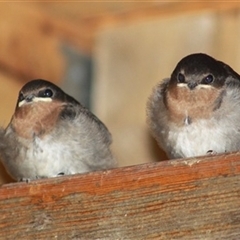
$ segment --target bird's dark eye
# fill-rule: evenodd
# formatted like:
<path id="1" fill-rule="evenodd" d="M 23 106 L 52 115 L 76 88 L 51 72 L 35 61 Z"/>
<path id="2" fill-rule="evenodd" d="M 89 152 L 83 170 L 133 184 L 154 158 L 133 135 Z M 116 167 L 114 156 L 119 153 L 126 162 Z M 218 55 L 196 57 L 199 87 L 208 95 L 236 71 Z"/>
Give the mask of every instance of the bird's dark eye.
<path id="1" fill-rule="evenodd" d="M 204 84 L 208 84 L 212 83 L 214 79 L 213 75 L 209 74 L 209 75 L 204 78 L 203 77 L 202 83 Z"/>
<path id="2" fill-rule="evenodd" d="M 41 95 L 41 97 L 51 98 L 53 95 L 53 93 L 51 89 L 47 89 L 43 91 Z"/>
<path id="3" fill-rule="evenodd" d="M 24 95 L 21 93 L 20 93 L 18 98 L 18 102 L 20 102 L 24 100 Z"/>
<path id="4" fill-rule="evenodd" d="M 179 73 L 177 77 L 178 82 L 180 83 L 184 83 L 185 81 L 185 76 L 181 73 Z"/>

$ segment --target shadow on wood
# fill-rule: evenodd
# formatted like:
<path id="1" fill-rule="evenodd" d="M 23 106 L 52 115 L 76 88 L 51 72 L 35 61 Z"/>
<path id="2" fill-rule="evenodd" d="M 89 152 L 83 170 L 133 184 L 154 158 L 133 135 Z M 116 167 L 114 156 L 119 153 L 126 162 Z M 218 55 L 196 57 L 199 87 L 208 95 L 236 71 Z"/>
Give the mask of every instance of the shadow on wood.
<path id="1" fill-rule="evenodd" d="M 0 189 L 0 239 L 11 239 L 140 239 L 240 239 L 240 153 L 231 154 L 151 163 L 98 172 L 33 181 L 29 183 L 16 183 L 3 185 Z"/>

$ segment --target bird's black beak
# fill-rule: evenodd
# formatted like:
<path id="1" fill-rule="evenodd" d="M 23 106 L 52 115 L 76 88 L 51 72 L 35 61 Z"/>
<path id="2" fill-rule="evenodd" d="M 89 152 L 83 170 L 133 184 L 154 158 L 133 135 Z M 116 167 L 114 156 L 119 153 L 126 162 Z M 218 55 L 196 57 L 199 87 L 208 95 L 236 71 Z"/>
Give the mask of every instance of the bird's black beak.
<path id="1" fill-rule="evenodd" d="M 31 94 L 31 95 L 26 96 L 25 98 L 26 102 L 31 102 L 33 100 L 34 96 L 34 95 Z"/>
<path id="2" fill-rule="evenodd" d="M 195 82 L 189 82 L 187 85 L 190 90 L 193 90 L 198 84 Z"/>

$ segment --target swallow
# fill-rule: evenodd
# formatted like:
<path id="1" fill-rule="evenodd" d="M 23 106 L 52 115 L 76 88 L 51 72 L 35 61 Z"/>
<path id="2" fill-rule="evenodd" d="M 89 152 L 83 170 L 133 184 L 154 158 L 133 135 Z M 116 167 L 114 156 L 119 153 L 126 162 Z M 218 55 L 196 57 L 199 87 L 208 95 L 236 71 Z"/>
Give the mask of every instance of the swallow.
<path id="1" fill-rule="evenodd" d="M 15 111 L 8 126 L 0 129 L 0 157 L 5 168 L 12 178 L 18 181 L 28 181 L 41 178 L 48 178 L 63 175 L 68 175 L 112 168 L 118 165 L 111 152 L 110 147 L 112 140 L 111 135 L 106 126 L 91 112 L 72 97 L 68 95 L 57 86 L 49 81 L 38 79 L 26 83 L 20 90 Z"/>
<path id="2" fill-rule="evenodd" d="M 153 136 L 157 141 L 159 146 L 165 151 L 170 159 L 192 157 L 204 155 L 211 153 L 220 153 L 231 152 L 240 150 L 240 76 L 228 65 L 206 54 L 200 53 L 196 53 L 187 56 L 180 60 L 173 71 L 170 77 L 165 79 L 154 87 L 147 103 L 147 122 Z"/>

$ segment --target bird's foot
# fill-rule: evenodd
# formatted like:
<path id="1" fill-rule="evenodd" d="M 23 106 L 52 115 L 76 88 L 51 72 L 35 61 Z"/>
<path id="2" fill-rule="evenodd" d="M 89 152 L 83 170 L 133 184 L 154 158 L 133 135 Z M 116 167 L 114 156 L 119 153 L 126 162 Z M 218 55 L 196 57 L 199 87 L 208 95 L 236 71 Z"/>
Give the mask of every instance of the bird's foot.
<path id="1" fill-rule="evenodd" d="M 208 150 L 206 154 L 209 155 L 216 155 L 218 153 L 216 151 L 212 150 Z"/>
<path id="2" fill-rule="evenodd" d="M 29 183 L 31 182 L 31 179 L 29 178 L 22 178 L 18 180 L 18 182 L 22 182 Z"/>
<path id="3" fill-rule="evenodd" d="M 58 176 L 62 176 L 66 174 L 63 172 L 61 172 L 56 175 Z"/>

